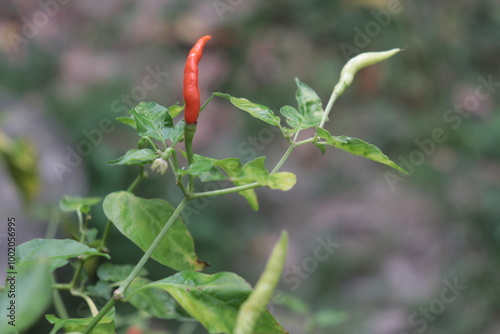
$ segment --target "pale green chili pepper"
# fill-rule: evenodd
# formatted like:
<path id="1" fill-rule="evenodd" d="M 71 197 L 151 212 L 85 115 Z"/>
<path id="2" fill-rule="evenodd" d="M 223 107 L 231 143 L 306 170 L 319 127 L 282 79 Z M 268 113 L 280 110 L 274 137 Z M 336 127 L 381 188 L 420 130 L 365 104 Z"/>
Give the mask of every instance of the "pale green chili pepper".
<path id="1" fill-rule="evenodd" d="M 288 235 L 286 231 L 283 231 L 279 240 L 272 252 L 267 263 L 264 271 L 260 277 L 253 291 L 240 308 L 234 331 L 233 334 L 252 334 L 258 318 L 265 310 L 267 304 L 271 298 L 274 290 L 279 282 L 284 266 L 286 256 L 288 241 Z"/>
<path id="2" fill-rule="evenodd" d="M 355 74 L 361 69 L 387 59 L 391 57 L 402 50 L 402 49 L 397 48 L 386 51 L 378 52 L 368 52 L 357 55 L 359 56 L 354 57 L 348 61 L 341 71 L 340 78 L 334 89 L 326 107 L 321 121 L 318 127 L 322 128 L 326 121 L 334 103 L 339 96 L 344 92 L 346 88 L 350 86 L 353 81 Z"/>
<path id="3" fill-rule="evenodd" d="M 348 61 L 342 70 L 340 75 L 340 79 L 334 89 L 337 96 L 341 95 L 347 87 L 349 87 L 353 81 L 355 75 L 359 70 L 363 68 L 377 63 L 387 59 L 391 57 L 402 50 L 397 48 L 391 50 L 379 52 L 368 52 L 360 54 Z"/>

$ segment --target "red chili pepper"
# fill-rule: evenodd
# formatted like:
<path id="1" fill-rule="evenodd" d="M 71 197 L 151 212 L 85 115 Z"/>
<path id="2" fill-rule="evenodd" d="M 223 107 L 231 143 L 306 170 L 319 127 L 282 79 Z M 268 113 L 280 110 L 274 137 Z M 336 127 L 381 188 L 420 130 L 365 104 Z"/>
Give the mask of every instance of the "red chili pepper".
<path id="1" fill-rule="evenodd" d="M 185 120 L 187 124 L 196 124 L 200 108 L 200 95 L 198 85 L 198 65 L 202 55 L 203 49 L 207 41 L 211 39 L 211 36 L 207 35 L 200 38 L 189 52 L 186 62 L 184 73 L 184 89 L 185 111 Z"/>

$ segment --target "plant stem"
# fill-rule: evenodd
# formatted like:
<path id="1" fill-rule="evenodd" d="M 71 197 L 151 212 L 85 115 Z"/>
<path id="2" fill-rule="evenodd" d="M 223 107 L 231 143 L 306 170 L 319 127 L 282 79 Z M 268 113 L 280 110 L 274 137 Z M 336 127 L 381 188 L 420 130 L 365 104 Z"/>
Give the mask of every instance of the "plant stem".
<path id="1" fill-rule="evenodd" d="M 207 197 L 211 197 L 238 192 L 251 189 L 256 188 L 260 186 L 257 182 L 253 182 L 248 184 L 222 189 L 211 191 L 196 193 L 192 194 L 190 198 L 193 199 Z M 270 174 L 276 173 L 281 167 L 288 158 L 294 149 L 297 147 L 314 142 L 316 138 L 310 138 L 294 143 L 292 143 Z"/>
<path id="2" fill-rule="evenodd" d="M 102 251 L 106 248 L 107 241 L 109 237 L 110 231 L 112 226 L 112 222 L 109 220 L 108 220 L 104 230 L 103 233 L 103 235 L 101 241 L 97 250 L 101 252 Z"/>
<path id="3" fill-rule="evenodd" d="M 228 194 L 238 192 L 255 188 L 260 186 L 258 182 L 254 182 L 248 184 L 222 189 L 211 191 L 196 193 L 195 193 L 191 195 L 191 199 L 201 198 L 206 197 L 212 197 L 220 195 Z"/>
<path id="4" fill-rule="evenodd" d="M 82 333 L 83 334 L 90 334 L 91 332 L 94 328 L 99 322 L 109 311 L 114 305 L 118 301 L 112 298 L 111 298 L 99 312 L 92 320 Z"/>
<path id="5" fill-rule="evenodd" d="M 109 310 L 113 307 L 117 300 L 123 299 L 125 293 L 130 284 L 136 277 L 145 264 L 171 227 L 189 201 L 186 197 L 179 204 L 153 242 L 140 260 L 136 265 L 132 271 L 116 291 L 114 291 L 113 298 L 109 300 L 107 304 L 102 308 L 86 328 L 83 334 L 91 333 L 93 329 Z"/>
<path id="6" fill-rule="evenodd" d="M 78 264 L 72 279 L 70 283 L 69 282 L 70 288 L 70 289 L 74 289 L 75 288 L 84 265 L 84 261 L 82 260 L 80 260 Z"/>
<path id="7" fill-rule="evenodd" d="M 327 104 L 327 106 L 325 110 L 321 121 L 319 125 L 319 126 L 321 129 L 324 125 L 333 106 L 333 105 L 338 97 L 338 94 L 336 89 L 334 89 Z"/>
<path id="8" fill-rule="evenodd" d="M 58 289 L 54 288 L 52 292 L 53 298 L 53 303 L 59 318 L 64 319 L 68 319 L 69 315 L 59 292 Z M 55 274 L 53 272 L 52 277 L 52 281 L 54 285 L 56 281 L 56 279 Z"/>
<path id="9" fill-rule="evenodd" d="M 133 192 L 133 191 L 142 180 L 144 177 L 144 167 L 142 166 L 140 166 L 139 174 L 128 188 L 126 191 L 129 192 Z"/>
<path id="10" fill-rule="evenodd" d="M 193 155 L 192 143 L 194 135 L 196 131 L 196 124 L 186 124 L 184 134 L 185 132 L 184 138 L 185 136 L 185 145 L 188 163 L 188 169 L 191 164 L 192 164 L 194 160 Z M 189 194 L 193 192 L 194 190 L 194 176 L 190 174 L 188 176 L 188 180 L 189 180 L 187 189 L 188 193 Z"/>
<path id="11" fill-rule="evenodd" d="M 81 297 L 82 298 L 85 300 L 90 310 L 93 317 L 95 317 L 97 316 L 99 312 L 97 309 L 97 308 L 91 298 L 84 293 L 80 292 L 82 291 L 72 289 L 70 291 L 72 295 Z"/>
<path id="12" fill-rule="evenodd" d="M 175 221 L 187 204 L 189 200 L 185 197 L 179 204 L 155 239 L 131 272 L 128 276 L 120 286 L 114 293 L 114 299 L 122 299 L 126 290 L 135 277 L 137 276 L 145 264 L 171 227 Z"/>
<path id="13" fill-rule="evenodd" d="M 285 152 L 282 157 L 278 162 L 270 174 L 276 173 L 281 167 L 288 158 L 297 145 L 296 143 L 292 143 Z"/>

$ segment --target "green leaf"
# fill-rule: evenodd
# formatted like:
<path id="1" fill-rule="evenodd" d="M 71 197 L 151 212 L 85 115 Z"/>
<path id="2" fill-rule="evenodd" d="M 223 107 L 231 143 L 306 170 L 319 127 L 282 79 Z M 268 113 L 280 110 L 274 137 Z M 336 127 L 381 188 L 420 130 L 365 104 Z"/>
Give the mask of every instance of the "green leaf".
<path id="1" fill-rule="evenodd" d="M 197 155 L 193 155 L 194 161 L 187 170 L 183 169 L 179 169 L 178 173 L 182 175 L 192 175 L 200 178 L 200 180 L 204 182 L 220 180 L 224 180 L 227 178 L 212 164 L 217 160 Z"/>
<path id="2" fill-rule="evenodd" d="M 299 117 L 291 122 L 293 123 L 298 123 L 298 129 L 304 129 L 316 126 L 320 123 L 324 113 L 321 100 L 314 90 L 312 89 L 306 84 L 302 82 L 297 78 L 294 79 L 298 87 L 296 94 L 296 99 L 298 104 L 299 110 L 298 114 L 294 114 L 294 112 L 287 109 L 285 110 L 292 113 L 288 115 Z"/>
<path id="3" fill-rule="evenodd" d="M 149 287 L 146 289 L 141 289 L 152 281 L 144 278 L 137 278 L 132 281 L 127 294 L 131 296 L 128 300 L 130 303 L 138 309 L 146 312 L 157 318 L 164 319 L 174 319 L 183 320 L 192 319 L 181 309 L 177 303 L 164 289 Z M 134 291 L 139 290 L 137 293 Z"/>
<path id="4" fill-rule="evenodd" d="M 106 300 L 110 299 L 111 298 L 112 290 L 112 286 L 108 283 L 103 281 L 99 281 L 94 285 L 87 286 L 86 290 L 88 295 L 92 297 L 100 298 Z"/>
<path id="5" fill-rule="evenodd" d="M 242 110 L 247 112 L 254 117 L 259 119 L 269 124 L 276 126 L 280 126 L 280 118 L 274 114 L 274 112 L 266 106 L 254 103 L 244 98 L 239 98 L 233 97 L 228 94 L 220 93 L 212 93 L 215 95 L 224 98 L 229 99 L 232 104 L 238 108 Z"/>
<path id="6" fill-rule="evenodd" d="M 212 163 L 222 168 L 228 175 L 236 186 L 244 185 L 250 183 L 246 181 L 241 181 L 234 179 L 241 171 L 242 165 L 239 159 L 235 158 L 228 158 L 226 159 L 218 160 Z M 241 191 L 237 193 L 241 195 L 246 199 L 250 206 L 254 211 L 257 211 L 259 207 L 257 196 L 253 188 L 248 190 Z"/>
<path id="7" fill-rule="evenodd" d="M 99 279 L 106 282 L 110 282 L 114 283 L 123 281 L 132 271 L 135 266 L 127 264 L 122 265 L 114 264 L 108 262 L 101 265 L 97 270 L 97 275 Z M 148 276 L 148 271 L 143 267 L 138 274 L 140 276 Z"/>
<path id="8" fill-rule="evenodd" d="M 49 314 L 45 317 L 54 327 L 50 334 L 56 334 L 60 329 L 64 328 L 66 333 L 78 332 L 82 332 L 93 319 L 94 318 L 84 318 L 62 319 L 57 318 L 55 315 Z M 100 321 L 97 325 L 92 331 L 92 334 L 115 334 L 115 326 L 114 322 L 115 314 L 115 308 L 113 307 Z"/>
<path id="9" fill-rule="evenodd" d="M 7 272 L 7 280 L 14 276 L 15 281 L 9 280 L 6 281 L 6 289 L 0 292 L 0 314 L 1 318 L 0 325 L 0 333 L 5 334 L 24 332 L 40 318 L 49 306 L 51 301 L 52 291 L 51 287 L 52 283 L 52 279 L 47 261 L 40 261 L 22 267 L 18 266 L 15 275 L 11 275 Z M 9 321 L 14 321 L 15 326 L 10 326 Z M 11 282 L 13 283 L 11 291 Z M 13 300 L 15 304 L 12 304 Z"/>
<path id="10" fill-rule="evenodd" d="M 362 156 L 369 159 L 389 166 L 403 173 L 408 174 L 404 169 L 400 167 L 391 160 L 384 154 L 383 154 L 379 148 L 362 140 L 355 138 L 344 136 L 333 136 L 326 130 L 321 128 L 317 128 L 317 132 L 318 137 L 325 139 L 325 144 L 330 145 L 348 152 L 358 156 Z"/>
<path id="11" fill-rule="evenodd" d="M 178 143 L 183 141 L 184 139 L 184 132 L 185 122 L 186 121 L 182 120 L 175 125 L 170 135 L 170 139 L 172 143 L 173 147 L 174 146 Z"/>
<path id="12" fill-rule="evenodd" d="M 90 207 L 102 201 L 102 197 L 83 197 L 69 196 L 65 196 L 60 200 L 59 205 L 60 209 L 64 212 L 76 212 L 80 211 L 86 214 L 90 211 Z"/>
<path id="13" fill-rule="evenodd" d="M 287 172 L 282 172 L 270 174 L 265 167 L 264 163 L 266 158 L 264 157 L 259 157 L 243 166 L 239 174 L 234 177 L 233 180 L 240 180 L 248 183 L 257 182 L 259 185 L 268 187 L 272 189 L 287 191 L 295 185 L 296 181 L 296 177 L 294 174 Z"/>
<path id="14" fill-rule="evenodd" d="M 116 120 L 119 121 L 124 124 L 131 126 L 132 128 L 136 129 L 136 123 L 134 118 L 126 117 L 117 117 Z"/>
<path id="15" fill-rule="evenodd" d="M 99 252 L 95 249 L 73 240 L 67 239 L 34 239 L 18 246 L 17 249 L 16 259 L 17 267 L 28 266 L 41 261 L 46 261 L 50 271 L 52 271 L 67 264 L 69 259 L 80 256 L 103 256 L 109 259 L 109 255 Z"/>
<path id="16" fill-rule="evenodd" d="M 190 315 L 196 319 L 206 328 L 209 333 L 233 333 L 235 323 L 239 308 L 248 297 L 252 290 L 249 284 L 240 277 L 233 273 L 224 272 L 211 275 L 204 274 L 191 271 L 183 271 L 170 277 L 146 285 L 141 289 L 156 288 L 160 288 L 168 292 Z M 257 321 L 257 325 L 254 332 L 256 334 L 269 334 L 288 333 L 285 329 L 280 326 L 269 312 L 265 311 L 261 315 Z"/>
<path id="17" fill-rule="evenodd" d="M 106 161 L 107 164 L 114 165 L 132 165 L 136 164 L 143 165 L 150 163 L 155 159 L 160 156 L 159 154 L 150 149 L 129 149 L 125 155 L 115 160 L 110 161 Z"/>
<path id="18" fill-rule="evenodd" d="M 184 106 L 174 105 L 173 105 L 167 109 L 167 110 L 170 115 L 172 119 L 179 115 L 184 109 Z"/>
<path id="19" fill-rule="evenodd" d="M 142 102 L 130 111 L 136 121 L 137 133 L 141 136 L 147 136 L 162 141 L 168 139 L 173 128 L 173 124 L 172 117 L 168 114 L 168 109 L 153 102 Z"/>
<path id="20" fill-rule="evenodd" d="M 125 191 L 120 191 L 109 194 L 105 199 L 103 204 L 104 212 L 108 219 L 113 222 L 120 232 L 132 241 L 144 251 L 147 250 L 175 210 L 170 204 L 163 200 L 159 199 L 145 199 L 137 197 L 130 193 Z M 194 251 L 194 242 L 182 218 L 179 216 L 152 255 L 152 258 L 160 263 L 176 270 L 184 270 L 189 269 L 198 270 L 202 270 L 207 264 L 198 260 L 198 258 Z"/>

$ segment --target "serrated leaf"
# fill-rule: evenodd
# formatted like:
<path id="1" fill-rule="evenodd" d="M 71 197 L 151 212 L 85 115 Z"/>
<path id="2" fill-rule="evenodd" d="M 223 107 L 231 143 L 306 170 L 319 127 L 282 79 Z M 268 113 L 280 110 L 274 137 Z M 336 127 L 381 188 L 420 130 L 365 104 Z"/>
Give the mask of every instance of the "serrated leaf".
<path id="1" fill-rule="evenodd" d="M 155 159 L 160 156 L 159 154 L 154 151 L 150 149 L 130 149 L 121 157 L 115 160 L 110 161 L 106 161 L 107 164 L 114 165 L 132 165 L 136 164 L 143 165 L 150 163 Z"/>
<path id="2" fill-rule="evenodd" d="M 84 318 L 62 319 L 57 318 L 55 315 L 49 314 L 44 317 L 55 326 L 51 332 L 51 334 L 58 333 L 59 330 L 64 328 L 65 332 L 67 333 L 78 332 L 76 333 L 82 332 L 93 319 L 94 318 Z M 92 334 L 114 334 L 115 332 L 114 317 L 115 319 L 115 308 L 113 307 L 99 322 L 93 330 L 92 329 Z"/>
<path id="3" fill-rule="evenodd" d="M 321 100 L 314 90 L 306 84 L 302 82 L 297 78 L 294 78 L 298 88 L 296 95 L 296 99 L 298 104 L 299 110 L 299 115 L 300 119 L 296 120 L 299 124 L 299 129 L 304 129 L 316 126 L 320 123 L 324 113 Z"/>
<path id="4" fill-rule="evenodd" d="M 224 272 L 212 275 L 203 274 L 192 271 L 183 271 L 172 276 L 149 284 L 141 289 L 147 289 L 151 287 L 156 288 L 160 288 L 168 292 L 190 315 L 196 319 L 206 328 L 209 333 L 233 333 L 233 331 L 239 309 L 242 304 L 248 297 L 252 290 L 249 284 L 240 277 L 233 273 Z M 269 312 L 265 311 L 261 315 L 257 321 L 257 325 L 254 332 L 256 334 L 279 334 L 288 333 L 284 328 L 280 326 Z"/>
<path id="5" fill-rule="evenodd" d="M 344 136 L 333 136 L 326 130 L 321 128 L 317 128 L 317 135 L 321 138 L 325 139 L 325 144 L 330 145 L 348 152 L 352 154 L 364 157 L 369 159 L 389 166 L 403 173 L 408 174 L 404 169 L 400 167 L 387 157 L 379 148 L 374 145 L 368 143 L 356 138 Z"/>
<path id="6" fill-rule="evenodd" d="M 141 102 L 139 105 L 129 111 L 135 119 L 137 133 L 141 136 L 147 136 L 156 139 L 160 141 L 164 141 L 168 139 L 173 128 L 173 123 L 172 118 L 165 107 L 159 105 L 153 102 Z"/>
<path id="7" fill-rule="evenodd" d="M 237 186 L 244 185 L 252 182 L 242 181 L 234 179 L 241 171 L 242 165 L 239 159 L 235 158 L 228 158 L 226 159 L 218 160 L 212 163 L 216 166 L 221 167 L 228 176 L 232 178 L 233 183 Z M 250 206 L 254 211 L 258 211 L 259 207 L 257 196 L 254 189 L 249 189 L 243 191 L 237 192 L 246 199 Z"/>
<path id="8" fill-rule="evenodd" d="M 224 98 L 228 99 L 233 105 L 242 110 L 247 112 L 254 117 L 259 119 L 269 124 L 276 126 L 280 126 L 280 118 L 274 114 L 274 112 L 269 108 L 265 106 L 260 104 L 254 103 L 244 98 L 237 98 L 224 93 L 212 93 L 215 95 Z"/>
<path id="9" fill-rule="evenodd" d="M 121 265 L 109 263 L 103 263 L 97 270 L 97 275 L 100 280 L 113 283 L 120 282 L 126 279 L 126 278 L 132 271 L 135 266 L 127 264 Z M 148 276 L 148 271 L 143 267 L 138 274 L 140 276 Z"/>
<path id="10" fill-rule="evenodd" d="M 147 250 L 175 210 L 168 202 L 160 199 L 143 199 L 125 191 L 120 191 L 109 194 L 105 199 L 103 204 L 104 212 L 107 217 L 117 228 L 120 232 L 132 241 L 145 252 Z M 160 263 L 176 270 L 184 270 L 189 269 L 198 270 L 202 270 L 207 264 L 198 260 L 198 258 L 194 251 L 194 242 L 181 216 L 178 216 L 168 232 L 159 245 L 153 253 L 151 257 Z"/>
<path id="11" fill-rule="evenodd" d="M 70 258 L 74 258 L 80 256 L 102 256 L 110 259 L 109 255 L 98 251 L 74 240 L 66 239 L 34 239 L 17 246 L 16 262 L 18 268 L 45 260 L 51 272 L 52 271 L 67 264 Z"/>
<path id="12" fill-rule="evenodd" d="M 150 287 L 146 289 L 140 289 L 152 282 L 150 280 L 143 278 L 135 278 L 132 282 L 127 291 L 131 297 L 126 300 L 140 310 L 148 313 L 157 318 L 164 319 L 170 319 L 187 320 L 192 318 L 184 312 L 173 298 L 163 289 Z M 141 290 L 136 293 L 134 292 L 137 290 Z"/>
<path id="13" fill-rule="evenodd" d="M 122 123 L 130 126 L 135 129 L 136 129 L 136 123 L 134 119 L 135 118 L 125 117 L 117 117 L 116 120 Z"/>
<path id="14" fill-rule="evenodd" d="M 0 333 L 5 334 L 23 333 L 37 321 L 43 315 L 50 304 L 52 293 L 52 279 L 47 261 L 41 261 L 16 268 L 16 275 L 7 274 L 7 279 L 14 277 L 14 281 L 10 280 L 6 281 L 6 289 L 0 292 L 0 314 L 2 321 L 0 321 Z M 14 296 L 9 296 L 12 283 Z M 15 302 L 13 311 L 11 313 L 13 300 Z M 14 321 L 10 324 L 9 325 L 9 321 Z M 15 323 L 15 326 L 10 325 Z"/>
<path id="15" fill-rule="evenodd" d="M 90 211 L 90 206 L 97 204 L 102 201 L 102 197 L 88 197 L 68 196 L 64 196 L 59 203 L 59 208 L 64 212 L 75 212 L 80 211 L 86 214 Z"/>

